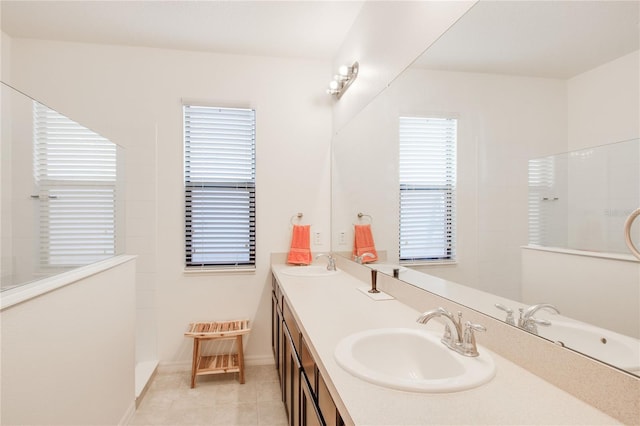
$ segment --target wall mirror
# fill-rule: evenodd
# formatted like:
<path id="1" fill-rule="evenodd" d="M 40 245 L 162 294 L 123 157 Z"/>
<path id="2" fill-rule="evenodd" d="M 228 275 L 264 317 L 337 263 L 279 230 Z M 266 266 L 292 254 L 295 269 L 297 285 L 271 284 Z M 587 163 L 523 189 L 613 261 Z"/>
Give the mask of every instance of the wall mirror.
<path id="1" fill-rule="evenodd" d="M 0 282 L 2 291 L 9 291 L 29 283 L 124 253 L 123 222 L 124 206 L 123 175 L 124 149 L 78 123 L 2 82 L 1 103 L 1 221 Z"/>
<path id="2" fill-rule="evenodd" d="M 399 174 L 400 116 L 456 119 L 455 262 L 402 264 L 400 279 L 504 321 L 507 314 L 494 305 L 499 304 L 513 310 L 516 322 L 519 308 L 543 302 L 556 304 L 561 316 L 542 310 L 537 315 L 553 324 L 539 327 L 539 335 L 636 375 L 640 374 L 640 263 L 620 246 L 625 215 L 640 206 L 640 169 L 639 2 L 610 1 L 546 2 L 506 2 L 480 1 L 352 120 L 334 134 L 332 176 L 332 251 L 351 259 L 354 223 L 359 223 L 358 212 L 370 221 L 377 250 L 387 252 L 386 263 L 399 264 L 400 189 Z M 530 220 L 535 203 L 529 201 L 530 195 L 571 210 L 571 216 L 562 212 L 562 244 L 545 242 L 549 247 L 530 244 Z M 570 158 L 576 161 L 562 193 L 537 193 L 530 186 L 530 160 L 557 158 L 557 165 Z M 598 217 L 597 221 L 572 201 L 590 198 L 595 192 L 576 185 L 580 181 L 600 184 L 606 178 L 619 184 L 605 185 L 590 207 Z M 590 241 L 583 247 L 573 247 L 569 241 L 588 240 L 587 236 L 607 241 L 616 249 L 601 248 Z M 640 232 L 637 222 L 633 230 L 637 246 Z"/>

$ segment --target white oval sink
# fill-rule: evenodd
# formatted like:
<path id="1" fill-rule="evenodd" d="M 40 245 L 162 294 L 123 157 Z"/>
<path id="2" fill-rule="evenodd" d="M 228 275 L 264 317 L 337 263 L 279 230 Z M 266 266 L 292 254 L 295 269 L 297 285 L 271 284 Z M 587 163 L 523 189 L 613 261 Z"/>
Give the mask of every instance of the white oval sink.
<path id="1" fill-rule="evenodd" d="M 310 265 L 308 266 L 293 266 L 285 268 L 282 271 L 283 274 L 291 276 L 306 277 L 322 277 L 335 275 L 341 272 L 338 270 L 331 271 L 326 269 L 328 268 L 324 265 Z"/>
<path id="2" fill-rule="evenodd" d="M 337 362 L 341 367 L 353 375 L 374 384 L 399 390 L 436 393 L 453 392 L 474 388 L 490 381 L 495 376 L 495 364 L 485 350 L 479 348 L 480 355 L 476 357 L 467 357 L 450 350 L 440 341 L 441 337 L 431 331 L 403 328 L 384 328 L 364 331 L 350 335 L 340 341 L 335 350 L 334 355 Z"/>
<path id="3" fill-rule="evenodd" d="M 609 330 L 578 322 L 562 321 L 550 318 L 551 326 L 546 327 L 538 326 L 538 334 L 542 337 L 560 343 L 564 346 L 593 357 L 617 367 L 627 370 L 640 370 L 640 340 L 613 332 Z"/>

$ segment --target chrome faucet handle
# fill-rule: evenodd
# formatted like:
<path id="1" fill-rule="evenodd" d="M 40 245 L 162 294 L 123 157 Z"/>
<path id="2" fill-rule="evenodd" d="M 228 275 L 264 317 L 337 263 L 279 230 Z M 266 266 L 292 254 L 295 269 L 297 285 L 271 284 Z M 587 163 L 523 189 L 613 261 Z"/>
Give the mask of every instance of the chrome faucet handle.
<path id="1" fill-rule="evenodd" d="M 464 335 L 462 345 L 462 349 L 461 353 L 466 356 L 473 357 L 477 357 L 479 354 L 477 348 L 475 336 L 474 331 L 485 332 L 487 328 L 479 324 L 475 324 L 468 321 L 465 324 Z"/>
<path id="2" fill-rule="evenodd" d="M 450 328 L 449 324 L 445 324 L 445 327 L 443 336 L 441 340 L 446 344 L 449 345 L 455 344 L 455 342 L 452 336 L 451 328 Z"/>
<path id="3" fill-rule="evenodd" d="M 533 317 L 531 313 L 527 312 L 525 312 L 523 308 L 519 308 L 520 313 L 520 317 L 518 321 L 518 327 L 537 335 L 538 334 L 537 325 L 545 326 L 549 326 L 553 324 L 550 321 Z"/>
<path id="4" fill-rule="evenodd" d="M 321 253 L 315 256 L 316 260 L 317 259 L 324 256 L 328 258 L 327 270 L 331 271 L 335 271 L 336 269 L 335 258 L 330 254 Z"/>
<path id="5" fill-rule="evenodd" d="M 494 306 L 499 309 L 503 311 L 507 314 L 505 321 L 506 323 L 511 325 L 515 325 L 515 322 L 512 309 L 498 303 L 497 302 Z"/>
<path id="6" fill-rule="evenodd" d="M 359 256 L 355 255 L 354 259 L 358 264 L 362 264 L 364 260 L 366 257 L 375 258 L 375 255 L 371 253 L 367 252 Z"/>

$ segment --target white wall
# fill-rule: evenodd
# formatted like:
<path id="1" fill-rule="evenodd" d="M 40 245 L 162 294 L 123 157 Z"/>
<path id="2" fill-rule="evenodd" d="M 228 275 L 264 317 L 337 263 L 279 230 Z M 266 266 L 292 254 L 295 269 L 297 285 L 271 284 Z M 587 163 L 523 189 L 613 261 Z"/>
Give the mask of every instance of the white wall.
<path id="1" fill-rule="evenodd" d="M 135 261 L 130 260 L 103 272 L 81 279 L 66 286 L 1 310 L 1 416 L 0 423 L 8 425 L 110 425 L 123 424 L 133 412 L 135 402 L 134 385 L 135 351 Z"/>
<path id="2" fill-rule="evenodd" d="M 162 363 L 189 363 L 191 358 L 191 343 L 182 335 L 189 322 L 247 317 L 253 322 L 246 348 L 247 361 L 271 362 L 270 340 L 269 255 L 272 251 L 287 252 L 290 240 L 290 216 L 303 211 L 305 221 L 322 234 L 322 244 L 311 247 L 315 253 L 329 249 L 329 153 L 331 129 L 331 103 L 324 91 L 330 68 L 327 62 L 227 55 L 193 52 L 13 39 L 12 80 L 15 86 L 126 148 L 127 166 L 127 253 L 139 255 L 137 282 L 138 318 L 138 361 L 155 357 L 157 336 L 157 355 Z M 183 271 L 183 255 L 182 99 L 215 105 L 255 107 L 257 111 L 257 265 L 255 274 L 232 274 L 186 275 Z"/>
<path id="3" fill-rule="evenodd" d="M 584 256 L 567 253 L 557 253 L 538 250 L 522 249 L 523 278 L 523 302 L 530 304 L 544 302 L 553 304 L 558 307 L 563 315 L 569 317 L 632 337 L 640 338 L 640 323 L 637 316 L 640 311 L 640 266 L 637 262 Z M 582 303 L 575 303 L 577 297 Z"/>
<path id="4" fill-rule="evenodd" d="M 636 51 L 574 77 L 568 80 L 568 117 L 569 121 L 568 136 L 568 151 L 572 151 L 640 137 L 640 51 Z"/>
<path id="5" fill-rule="evenodd" d="M 3 164 L 2 187 L 2 198 L 6 207 L 2 217 L 2 262 L 0 269 L 3 288 L 37 279 L 38 266 L 39 260 L 35 232 L 39 228 L 37 218 L 38 203 L 31 198 L 31 194 L 36 194 L 33 175 L 33 103 L 31 99 L 8 87 L 2 86 L 3 115 L 2 120 L 2 160 Z"/>
<path id="6" fill-rule="evenodd" d="M 333 111 L 334 120 L 333 125 L 334 132 L 339 131 L 377 95 L 390 85 L 394 79 L 475 4 L 478 0 L 463 1 L 425 1 L 387 2 L 369 1 L 364 3 L 361 11 L 334 58 L 333 69 L 337 70 L 340 65 L 350 65 L 357 60 L 361 66 L 357 79 L 340 100 L 336 102 Z"/>
<path id="7" fill-rule="evenodd" d="M 0 80 L 4 81 L 9 78 L 10 50 L 11 38 L 0 30 Z M 7 276 L 13 273 L 12 271 L 4 271 L 5 266 L 10 259 L 12 250 L 11 243 L 11 235 L 5 235 L 5 232 L 0 231 L 0 276 Z M 9 206 L 8 201 L 12 193 L 6 193 L 0 187 L 0 230 L 5 229 L 10 222 Z M 11 168 L 7 159 L 11 152 L 7 152 L 6 144 L 0 143 L 1 148 L 0 155 L 0 178 L 2 182 L 10 181 Z M 0 100 L 0 127 L 2 130 L 0 137 L 3 141 L 11 137 L 10 130 L 1 124 L 7 119 L 6 114 L 6 99 Z M 4 251 L 9 250 L 8 256 Z M 2 12 L 0 7 L 0 19 Z"/>

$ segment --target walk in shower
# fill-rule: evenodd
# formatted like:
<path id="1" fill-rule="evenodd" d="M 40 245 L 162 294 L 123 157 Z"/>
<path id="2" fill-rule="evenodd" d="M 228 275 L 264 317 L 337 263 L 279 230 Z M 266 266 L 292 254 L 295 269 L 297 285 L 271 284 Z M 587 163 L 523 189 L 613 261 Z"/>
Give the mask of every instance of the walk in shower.
<path id="1" fill-rule="evenodd" d="M 629 250 L 625 243 L 624 224 L 631 213 L 640 206 L 640 139 L 634 139 L 616 143 L 529 160 L 529 245 L 559 248 L 599 253 L 628 254 Z M 632 241 L 640 241 L 640 227 L 636 223 L 631 230 Z"/>

